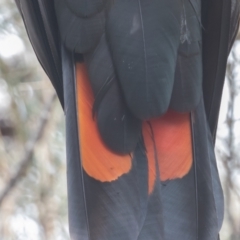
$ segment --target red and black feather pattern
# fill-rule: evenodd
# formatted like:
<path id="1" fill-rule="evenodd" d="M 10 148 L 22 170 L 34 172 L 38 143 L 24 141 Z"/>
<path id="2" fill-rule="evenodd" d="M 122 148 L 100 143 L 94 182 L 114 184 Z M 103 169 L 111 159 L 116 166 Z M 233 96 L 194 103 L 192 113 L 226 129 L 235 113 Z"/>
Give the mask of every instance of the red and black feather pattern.
<path id="1" fill-rule="evenodd" d="M 197 146 L 193 145 L 192 139 L 194 128 L 197 123 L 193 123 L 191 117 L 195 113 L 178 113 L 171 110 L 161 117 L 144 122 L 142 126 L 142 138 L 135 149 L 131 154 L 121 155 L 115 153 L 105 145 L 101 138 L 97 125 L 92 116 L 92 108 L 94 101 L 93 93 L 90 85 L 86 68 L 84 63 L 77 63 L 76 68 L 76 85 L 78 122 L 81 162 L 83 170 L 83 177 L 85 192 L 86 208 L 90 239 L 172 239 L 211 239 L 218 234 L 219 229 L 217 220 L 222 218 L 221 200 L 222 196 L 221 188 L 214 189 L 218 192 L 210 191 L 206 194 L 207 190 L 212 184 L 212 178 L 216 180 L 217 172 L 212 176 L 212 166 L 208 163 L 214 160 L 212 152 L 209 157 L 204 149 L 208 147 L 209 142 L 205 144 L 200 141 Z M 198 196 L 198 175 L 197 164 L 204 165 L 203 157 L 208 157 L 204 172 L 207 176 L 200 185 L 203 195 Z M 199 207 L 208 209 L 209 224 L 199 225 Z M 201 139 L 207 138 L 207 129 L 202 128 Z M 202 153 L 197 155 L 193 153 L 194 146 Z M 203 199 L 207 197 L 207 201 L 200 202 L 199 198 Z M 218 199 L 218 204 L 214 199 Z M 198 228 L 202 228 L 200 233 Z M 201 234 L 205 237 L 200 238 Z"/>
<path id="2" fill-rule="evenodd" d="M 213 135 L 216 124 L 227 55 L 235 35 L 239 18 L 239 4 L 234 0 L 113 0 L 57 0 L 53 1 L 41 0 L 16 0 L 38 58 L 58 91 L 66 116 L 68 200 L 70 234 L 73 240 L 174 240 L 217 240 L 223 217 L 223 198 L 213 148 Z"/>

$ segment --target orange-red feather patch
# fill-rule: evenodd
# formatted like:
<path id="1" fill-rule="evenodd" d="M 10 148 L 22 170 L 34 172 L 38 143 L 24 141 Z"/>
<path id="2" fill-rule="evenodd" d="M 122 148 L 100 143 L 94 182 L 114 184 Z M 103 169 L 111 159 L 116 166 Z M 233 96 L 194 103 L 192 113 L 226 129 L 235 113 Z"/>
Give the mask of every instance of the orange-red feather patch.
<path id="1" fill-rule="evenodd" d="M 190 113 L 179 113 L 169 110 L 164 116 L 151 120 L 147 123 L 151 126 L 152 136 L 153 134 L 152 138 L 150 134 L 146 129 L 148 127 L 146 122 L 143 126 L 143 133 L 147 154 L 149 165 L 149 194 L 152 190 L 153 178 L 157 173 L 153 171 L 154 163 L 152 163 L 157 161 L 159 169 L 160 177 L 161 181 L 172 180 L 172 179 L 181 178 L 186 175 L 189 171 L 192 165 L 193 160 L 192 153 L 191 124 L 190 126 Z"/>
<path id="2" fill-rule="evenodd" d="M 100 135 L 98 130 L 97 125 L 92 116 L 92 109 L 94 98 L 87 74 L 86 68 L 83 63 L 76 63 L 76 85 L 77 105 L 78 125 L 80 140 L 80 150 L 82 165 L 86 173 L 93 178 L 102 182 L 109 182 L 117 179 L 124 174 L 129 172 L 132 166 L 132 160 L 130 155 L 119 155 L 111 151 L 103 142 Z"/>
<path id="3" fill-rule="evenodd" d="M 155 183 L 156 179 L 156 160 L 155 162 L 156 155 L 154 147 L 155 148 L 153 141 L 154 143 L 153 136 L 150 125 L 148 122 L 144 122 L 143 125 L 142 129 L 143 129 L 144 142 L 146 147 L 146 151 L 148 162 L 148 193 L 151 194 L 154 188 Z"/>
<path id="4" fill-rule="evenodd" d="M 192 143 L 191 138 L 190 113 L 178 113 L 173 111 L 169 111 L 163 116 L 143 123 L 143 135 L 147 153 L 149 177 L 148 180 L 149 190 L 149 194 L 153 191 L 157 173 L 157 165 L 159 168 L 160 178 L 162 181 L 181 178 L 188 173 L 192 165 Z M 76 63 L 76 69 L 77 107 L 80 143 L 80 149 L 83 168 L 88 175 L 102 182 L 108 182 L 116 180 L 124 174 L 130 172 L 132 165 L 132 160 L 130 155 L 119 155 L 111 151 L 103 142 L 99 133 L 96 122 L 92 117 L 92 107 L 94 100 L 93 93 L 88 78 L 86 69 L 84 63 Z"/>

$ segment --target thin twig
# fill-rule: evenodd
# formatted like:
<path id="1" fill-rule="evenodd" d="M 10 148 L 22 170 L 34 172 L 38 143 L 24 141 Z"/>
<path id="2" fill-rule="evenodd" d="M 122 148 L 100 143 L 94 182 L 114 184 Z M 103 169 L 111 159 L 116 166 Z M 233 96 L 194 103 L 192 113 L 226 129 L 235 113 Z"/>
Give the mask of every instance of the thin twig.
<path id="1" fill-rule="evenodd" d="M 34 148 L 36 144 L 41 138 L 48 121 L 49 117 L 49 113 L 50 113 L 54 103 L 56 99 L 56 94 L 54 93 L 46 104 L 44 109 L 40 117 L 37 129 L 35 133 L 27 142 L 25 146 L 25 150 L 22 159 L 21 159 L 19 164 L 18 169 L 15 174 L 11 177 L 6 185 L 6 186 L 0 194 L 0 206 L 9 193 L 10 193 L 22 177 L 25 175 L 27 167 L 29 166 L 32 161 L 32 157 L 34 152 Z"/>

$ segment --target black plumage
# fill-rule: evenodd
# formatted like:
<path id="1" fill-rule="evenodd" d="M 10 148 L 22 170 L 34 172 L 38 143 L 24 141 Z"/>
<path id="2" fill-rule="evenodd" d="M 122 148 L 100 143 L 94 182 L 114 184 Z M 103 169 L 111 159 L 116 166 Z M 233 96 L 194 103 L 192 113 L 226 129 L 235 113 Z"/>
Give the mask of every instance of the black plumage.
<path id="1" fill-rule="evenodd" d="M 32 43 L 39 59 L 57 91 L 66 115 L 67 161 L 69 223 L 71 238 L 75 240 L 157 240 L 217 240 L 223 217 L 223 198 L 213 148 L 227 58 L 238 29 L 240 5 L 234 0 L 159 0 L 61 0 L 57 1 L 39 0 L 16 0 Z M 191 139 L 193 154 L 193 160 L 190 171 L 181 178 L 161 181 L 158 164 L 161 160 L 156 153 L 156 144 L 153 149 L 156 172 L 150 168 L 147 149 L 141 131 L 142 120 L 163 115 L 169 108 L 181 112 L 188 112 L 191 117 Z M 92 106 L 93 116 L 98 126 L 98 130 L 108 149 L 120 156 L 127 156 L 131 152 L 129 171 L 111 181 L 98 180 L 88 174 L 84 166 L 81 131 L 78 121 L 76 65 L 76 61 L 85 61 L 95 100 Z M 152 191 L 149 191 L 149 177 L 153 177 Z M 149 137 L 154 144 L 154 133 Z M 96 146 L 91 146 L 93 153 Z"/>
<path id="2" fill-rule="evenodd" d="M 109 0 L 64 0 L 64 1 L 69 9 L 71 11 L 77 16 L 82 18 L 89 17 L 98 13 L 105 7 Z"/>
<path id="3" fill-rule="evenodd" d="M 202 33 L 201 35 L 202 28 L 201 21 L 198 20 L 201 19 L 201 1 L 185 1 L 183 7 L 182 11 L 181 26 L 181 41 L 180 45 L 178 49 L 178 54 L 175 71 L 175 76 L 174 83 L 170 105 L 169 107 L 177 111 L 184 112 L 190 111 L 195 108 L 198 104 L 202 96 L 202 76 L 203 78 L 202 69 Z"/>
<path id="4" fill-rule="evenodd" d="M 143 120 L 159 116 L 166 112 L 169 105 L 174 79 L 174 75 L 176 64 L 177 52 L 180 40 L 181 1 L 177 0 L 164 1 L 150 0 L 129 1 L 127 0 L 116 0 L 108 14 L 106 26 L 107 36 L 112 54 L 117 73 L 127 104 L 136 117 Z"/>
<path id="5" fill-rule="evenodd" d="M 182 112 L 193 110 L 199 102 L 202 94 L 202 69 L 201 40 L 200 2 L 184 0 L 159 1 L 155 0 L 117 0 L 105 6 L 100 12 L 96 11 L 94 15 L 84 18 L 69 7 L 78 4 L 75 9 L 80 9 L 81 1 L 72 1 L 71 4 L 65 0 L 55 1 L 55 7 L 62 39 L 67 48 L 74 52 L 85 54 L 85 59 L 92 59 L 86 62 L 88 66 L 89 74 L 96 100 L 94 107 L 99 106 L 100 102 L 104 103 L 96 116 L 101 135 L 107 145 L 112 149 L 118 152 L 124 153 L 132 151 L 137 143 L 140 126 L 140 121 L 163 115 L 169 108 Z M 111 121 L 106 121 L 106 114 Z M 111 109 L 118 109 L 115 113 Z M 121 132 L 128 133 L 123 136 Z M 125 107 L 119 107 L 122 103 Z M 115 98 L 115 102 L 110 100 Z"/>
<path id="6" fill-rule="evenodd" d="M 141 132 L 141 121 L 135 117 L 133 115 L 129 110 L 126 105 L 115 73 L 111 55 L 106 40 L 105 34 L 104 33 L 96 49 L 92 53 L 86 54 L 85 59 L 87 64 L 90 82 L 95 96 L 95 101 L 93 107 L 93 117 L 95 117 L 102 137 L 106 144 L 113 150 L 119 153 L 124 154 L 129 153 L 134 150 L 139 140 Z"/>
<path id="7" fill-rule="evenodd" d="M 56 15 L 58 22 L 60 33 L 62 40 L 67 48 L 74 52 L 81 53 L 85 53 L 95 48 L 99 41 L 101 36 L 104 32 L 105 20 L 104 13 L 100 12 L 90 17 L 86 18 L 80 17 L 73 12 L 72 13 L 72 8 L 69 8 L 66 0 L 55 0 L 55 5 Z M 74 2 L 79 2 L 77 1 L 71 1 Z"/>

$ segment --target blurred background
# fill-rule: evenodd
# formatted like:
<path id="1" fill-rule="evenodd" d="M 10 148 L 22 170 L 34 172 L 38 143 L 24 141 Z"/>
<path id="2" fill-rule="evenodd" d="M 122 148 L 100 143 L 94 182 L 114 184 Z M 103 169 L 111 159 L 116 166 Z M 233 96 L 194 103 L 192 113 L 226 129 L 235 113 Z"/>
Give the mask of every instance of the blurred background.
<path id="1" fill-rule="evenodd" d="M 64 118 L 63 112 L 50 82 L 38 63 L 28 39 L 20 16 L 13 0 L 0 0 L 0 239 L 7 240 L 69 240 L 68 228 L 67 207 L 65 139 Z M 225 195 L 225 219 L 221 234 L 221 240 L 240 240 L 240 107 L 240 33 L 229 58 L 218 131 L 216 146 L 216 151 L 221 179 Z"/>

